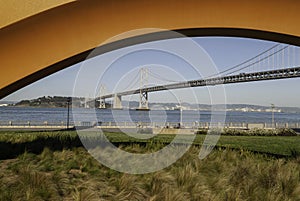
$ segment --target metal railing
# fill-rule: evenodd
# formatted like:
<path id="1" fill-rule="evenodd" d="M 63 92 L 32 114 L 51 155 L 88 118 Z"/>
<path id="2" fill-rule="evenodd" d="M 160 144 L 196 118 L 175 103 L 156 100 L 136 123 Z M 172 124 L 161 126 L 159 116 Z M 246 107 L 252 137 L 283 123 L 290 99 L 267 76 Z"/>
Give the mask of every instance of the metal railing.
<path id="1" fill-rule="evenodd" d="M 110 128 L 114 128 L 118 127 L 127 128 L 195 128 L 193 129 L 200 128 L 222 127 L 227 128 L 247 129 L 254 128 L 300 128 L 300 122 L 292 123 L 286 123 L 282 122 L 278 123 L 267 123 L 259 122 L 255 123 L 237 122 L 216 123 L 202 122 L 184 122 L 181 124 L 178 122 L 100 122 L 82 121 L 80 122 L 70 122 L 70 127 L 89 127 Z M 28 121 L 0 121 L 0 128 L 9 127 L 58 127 L 62 128 L 67 126 L 67 122 L 62 121 L 60 122 L 50 122 L 46 121 L 42 122 Z"/>

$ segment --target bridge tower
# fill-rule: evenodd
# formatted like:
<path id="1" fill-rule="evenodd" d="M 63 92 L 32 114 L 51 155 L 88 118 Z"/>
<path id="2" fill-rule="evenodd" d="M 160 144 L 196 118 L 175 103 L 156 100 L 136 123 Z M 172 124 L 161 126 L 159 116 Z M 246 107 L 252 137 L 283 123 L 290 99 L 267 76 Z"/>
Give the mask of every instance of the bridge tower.
<path id="1" fill-rule="evenodd" d="M 124 109 L 122 107 L 122 96 L 118 95 L 119 94 L 114 94 L 113 105 L 113 109 L 120 110 Z"/>
<path id="2" fill-rule="evenodd" d="M 148 68 L 144 67 L 140 69 L 140 97 L 139 108 L 136 110 L 149 110 L 148 103 L 148 92 L 143 90 L 145 89 L 143 88 L 147 87 L 148 83 Z"/>
<path id="3" fill-rule="evenodd" d="M 106 86 L 102 84 L 100 85 L 99 94 L 99 109 L 104 109 L 106 108 L 105 99 L 100 97 L 104 95 L 105 95 L 106 91 Z"/>

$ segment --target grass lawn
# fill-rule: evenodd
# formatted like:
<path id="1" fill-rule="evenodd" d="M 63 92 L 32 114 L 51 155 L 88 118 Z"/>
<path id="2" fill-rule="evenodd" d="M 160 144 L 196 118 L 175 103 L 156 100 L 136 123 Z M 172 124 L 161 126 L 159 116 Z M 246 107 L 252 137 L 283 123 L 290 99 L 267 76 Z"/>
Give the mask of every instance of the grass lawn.
<path id="1" fill-rule="evenodd" d="M 230 148 L 247 150 L 256 152 L 272 154 L 282 156 L 292 156 L 300 154 L 300 136 L 230 136 L 221 135 L 217 145 L 219 147 L 223 147 Z M 41 150 L 45 146 L 57 145 L 61 143 L 62 149 L 64 146 L 71 147 L 72 145 L 80 146 L 80 139 L 75 131 L 35 132 L 6 132 L 2 131 L 0 134 L 0 146 L 4 146 L 8 144 L 21 144 L 25 146 L 39 146 Z M 104 133 L 110 142 L 119 144 L 142 143 L 157 143 L 168 144 L 174 139 L 175 135 L 157 135 L 150 139 L 138 139 L 122 133 Z M 196 145 L 202 145 L 206 135 L 196 135 L 193 143 Z M 82 138 L 88 138 L 91 140 L 95 139 L 99 140 L 98 136 L 91 132 L 86 132 Z M 186 136 L 182 135 L 181 137 L 183 142 Z"/>
<path id="2" fill-rule="evenodd" d="M 289 136 L 285 137 L 279 136 L 266 137 L 248 136 L 221 136 L 221 137 L 217 145 L 222 146 L 233 148 L 238 148 L 247 150 L 260 152 L 267 153 L 282 155 L 290 156 L 294 154 L 300 154 L 300 136 Z"/>
<path id="3" fill-rule="evenodd" d="M 252 151 L 272 154 L 277 155 L 290 156 L 293 154 L 300 153 L 300 136 L 227 136 L 221 135 L 219 140 L 217 146 L 221 147 L 242 149 Z M 111 142 L 149 142 L 149 140 L 137 139 L 128 136 L 124 134 L 118 133 L 107 133 L 106 135 Z M 152 142 L 169 143 L 174 139 L 175 135 L 158 135 L 151 139 Z M 202 145 L 206 135 L 197 135 L 194 141 L 194 145 Z"/>

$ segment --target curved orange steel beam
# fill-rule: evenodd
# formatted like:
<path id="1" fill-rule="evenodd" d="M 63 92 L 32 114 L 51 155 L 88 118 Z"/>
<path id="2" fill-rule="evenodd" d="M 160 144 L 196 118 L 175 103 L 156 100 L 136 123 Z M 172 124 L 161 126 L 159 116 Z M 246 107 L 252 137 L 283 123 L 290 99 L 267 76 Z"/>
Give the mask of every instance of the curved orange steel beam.
<path id="1" fill-rule="evenodd" d="M 108 39 L 114 36 L 134 29 L 151 28 L 157 28 L 171 30 L 176 30 L 188 36 L 238 36 L 264 39 L 300 45 L 300 28 L 299 24 L 300 14 L 300 1 L 292 0 L 282 0 L 266 1 L 254 0 L 250 1 L 230 0 L 214 0 L 210 1 L 188 0 L 183 1 L 175 0 L 130 0 L 126 1 L 116 0 L 79 0 L 41 13 L 1 29 L 0 34 L 0 60 L 1 68 L 0 91 L 0 99 L 24 86 L 64 68 L 81 61 L 89 54 L 92 49 L 103 43 Z M 156 33 L 141 37 L 115 38 L 99 49 L 98 54 L 122 47 L 138 43 L 165 38 L 164 33 Z"/>
<path id="2" fill-rule="evenodd" d="M 59 6 L 77 0 L 40 0 L 36 1 L 28 0 L 0 0 L 0 10 L 1 8 L 0 17 L 0 28 L 2 28 L 16 22 L 31 16 Z"/>

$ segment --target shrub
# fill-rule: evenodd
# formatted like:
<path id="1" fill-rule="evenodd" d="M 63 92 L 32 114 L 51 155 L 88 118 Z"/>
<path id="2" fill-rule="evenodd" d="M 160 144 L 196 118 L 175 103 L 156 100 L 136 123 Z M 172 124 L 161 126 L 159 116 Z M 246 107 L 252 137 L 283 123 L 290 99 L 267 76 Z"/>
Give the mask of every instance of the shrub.
<path id="1" fill-rule="evenodd" d="M 294 130 L 287 128 L 268 129 L 260 129 L 256 128 L 247 130 L 241 129 L 224 128 L 224 129 L 221 133 L 222 135 L 235 136 L 297 136 L 297 134 Z M 216 134 L 218 133 L 217 130 L 210 130 L 209 134 Z M 203 131 L 199 132 L 197 130 L 197 134 L 205 134 Z"/>

